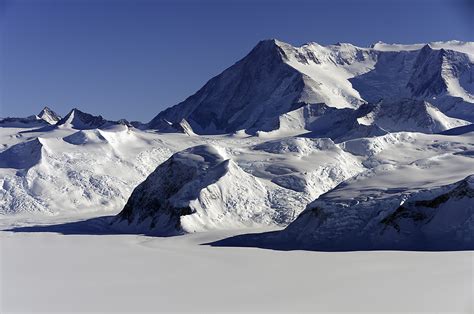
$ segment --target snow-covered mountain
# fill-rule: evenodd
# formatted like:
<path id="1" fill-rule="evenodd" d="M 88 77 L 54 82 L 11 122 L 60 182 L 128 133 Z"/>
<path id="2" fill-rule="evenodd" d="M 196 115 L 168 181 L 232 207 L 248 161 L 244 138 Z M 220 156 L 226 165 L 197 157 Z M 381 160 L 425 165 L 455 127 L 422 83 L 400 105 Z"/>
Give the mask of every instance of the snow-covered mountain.
<path id="1" fill-rule="evenodd" d="M 444 114 L 438 109 L 427 101 L 407 99 L 403 99 L 394 103 L 389 103 L 383 102 L 373 105 L 364 105 L 359 108 L 356 113 L 358 123 L 364 125 L 376 125 L 386 131 L 391 132 L 408 131 L 426 133 L 438 133 L 450 129 L 470 124 L 470 122 L 463 120 L 449 117 Z"/>
<path id="2" fill-rule="evenodd" d="M 79 130 L 83 130 L 109 127 L 114 125 L 123 124 L 128 124 L 127 120 L 115 121 L 110 121 L 105 119 L 101 116 L 95 116 L 88 113 L 83 112 L 75 107 L 63 118 L 58 121 L 55 127 L 60 128 L 67 128 Z"/>
<path id="3" fill-rule="evenodd" d="M 398 179 L 392 179 L 390 188 L 383 184 L 377 187 L 373 183 L 378 183 L 387 178 L 364 178 L 360 180 L 370 180 L 369 189 L 355 195 L 352 189 L 362 183 L 357 178 L 342 185 L 309 205 L 303 213 L 279 235 L 280 239 L 287 244 L 292 242 L 293 248 L 304 248 L 330 250 L 393 249 L 443 250 L 464 249 L 474 249 L 474 176 L 471 175 L 454 183 L 443 185 L 439 182 L 406 187 L 406 181 L 399 180 L 397 187 L 392 184 Z M 340 197 L 346 193 L 355 197 Z M 392 176 L 397 176 L 397 172 L 390 172 Z"/>
<path id="4" fill-rule="evenodd" d="M 439 42 L 422 45 L 390 45 L 378 43 L 367 49 L 347 44 L 323 46 L 313 43 L 295 47 L 277 40 L 267 40 L 261 42 L 244 58 L 211 80 L 195 94 L 179 104 L 160 113 L 147 126 L 158 130 L 163 127 L 163 122 L 178 123 L 185 119 L 197 134 L 227 133 L 244 130 L 251 134 L 260 131 L 287 131 L 289 127 L 299 126 L 302 130 L 313 130 L 308 126 L 314 118 L 311 111 L 301 107 L 323 103 L 330 108 L 358 108 L 361 104 L 384 102 L 396 104 L 408 98 L 415 102 L 427 101 L 449 117 L 474 121 L 473 107 L 474 103 L 474 51 L 472 43 L 453 42 Z M 288 115 L 292 116 L 290 126 L 286 124 Z M 299 113 L 294 110 L 304 111 Z"/>
<path id="5" fill-rule="evenodd" d="M 265 187 L 258 179 L 244 171 L 227 156 L 224 149 L 216 146 L 208 145 L 201 145 L 179 152 L 162 164 L 141 184 L 134 191 L 116 221 L 122 228 L 132 228 L 137 231 L 148 233 L 152 232 L 163 235 L 202 231 L 210 229 L 231 229 L 266 224 L 286 222 L 282 214 L 270 208 Z"/>
<path id="6" fill-rule="evenodd" d="M 393 132 L 405 131 L 427 133 L 437 133 L 463 126 L 470 125 L 470 122 L 464 120 L 448 117 L 435 107 L 426 101 L 409 99 L 402 99 L 392 103 L 385 101 L 381 101 L 375 104 L 364 104 L 356 109 L 347 108 L 343 109 L 332 108 L 325 105 L 318 105 L 319 112 L 313 111 L 311 118 L 304 126 L 312 131 L 304 135 L 308 137 L 330 138 L 337 142 L 342 142 L 350 139 L 379 136 Z M 296 116 L 302 116 L 299 114 L 291 113 L 284 116 L 287 121 Z M 309 106 L 305 106 L 302 110 L 308 110 Z M 291 122 L 286 124 L 291 126 Z"/>
<path id="7" fill-rule="evenodd" d="M 56 113 L 48 107 L 47 106 L 42 109 L 42 110 L 37 116 L 38 118 L 43 120 L 47 122 L 52 125 L 56 124 L 61 118 L 61 116 Z"/>
<path id="8" fill-rule="evenodd" d="M 12 117 L 0 119 L 0 127 L 26 128 L 32 128 L 56 124 L 60 119 L 61 117 L 53 111 L 47 107 L 44 107 L 38 115 L 34 115 L 24 118 L 10 118 Z"/>
<path id="9" fill-rule="evenodd" d="M 149 123 L 112 121 L 73 109 L 62 119 L 47 107 L 38 115 L 25 118 L 7 118 L 0 121 L 0 217 L 95 212 L 118 214 L 107 228 L 116 232 L 134 232 L 159 235 L 171 235 L 210 230 L 270 226 L 275 229 L 290 224 L 285 230 L 257 240 L 299 248 L 334 250 L 364 248 L 446 248 L 449 241 L 457 248 L 470 247 L 473 242 L 467 235 L 472 231 L 472 177 L 474 166 L 472 63 L 474 51 L 472 43 L 448 42 L 425 45 L 391 45 L 378 43 L 368 49 L 346 44 L 323 46 L 314 43 L 296 47 L 274 40 L 260 42 L 246 57 L 207 83 L 203 88 L 183 102 L 162 112 Z"/>

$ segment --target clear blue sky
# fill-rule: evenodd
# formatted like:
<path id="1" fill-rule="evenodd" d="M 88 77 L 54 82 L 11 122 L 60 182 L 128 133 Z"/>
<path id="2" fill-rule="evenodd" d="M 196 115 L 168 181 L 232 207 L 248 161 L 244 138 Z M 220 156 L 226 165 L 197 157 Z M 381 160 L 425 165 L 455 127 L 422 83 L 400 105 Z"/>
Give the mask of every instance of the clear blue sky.
<path id="1" fill-rule="evenodd" d="M 268 0 L 212 1 L 175 0 L 171 1 L 55 0 L 0 0 L 0 116 L 26 116 L 37 112 L 46 104 L 64 116 L 73 106 L 111 119 L 126 118 L 132 120 L 148 121 L 161 110 L 177 103 L 195 92 L 209 79 L 240 59 L 261 39 L 275 38 L 297 45 L 312 41 L 327 44 L 339 42 L 349 42 L 365 47 L 376 41 L 407 43 L 455 39 L 474 42 L 474 7 L 471 0 L 390 0 L 272 1 Z"/>

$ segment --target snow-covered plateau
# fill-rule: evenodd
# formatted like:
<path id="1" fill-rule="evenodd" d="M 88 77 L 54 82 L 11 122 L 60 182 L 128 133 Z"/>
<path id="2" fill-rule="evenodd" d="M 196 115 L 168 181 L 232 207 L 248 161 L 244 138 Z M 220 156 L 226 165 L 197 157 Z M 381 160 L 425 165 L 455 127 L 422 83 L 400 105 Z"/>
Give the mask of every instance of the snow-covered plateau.
<path id="1" fill-rule="evenodd" d="M 0 119 L 0 312 L 141 311 L 320 311 L 387 311 L 407 311 L 474 312 L 474 78 L 474 44 L 455 41 L 408 45 L 377 43 L 366 49 L 348 44 L 322 46 L 313 42 L 297 48 L 277 40 L 260 41 L 249 54 L 204 85 L 196 94 L 156 115 L 149 123 L 114 121 L 73 109 L 63 118 L 47 107 L 35 116 Z"/>

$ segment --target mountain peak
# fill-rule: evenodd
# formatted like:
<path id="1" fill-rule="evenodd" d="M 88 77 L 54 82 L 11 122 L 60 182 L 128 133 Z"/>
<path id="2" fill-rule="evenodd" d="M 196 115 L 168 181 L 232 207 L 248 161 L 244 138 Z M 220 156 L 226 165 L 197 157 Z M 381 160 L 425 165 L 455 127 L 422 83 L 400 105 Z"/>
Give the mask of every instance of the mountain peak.
<path id="1" fill-rule="evenodd" d="M 57 123 L 58 126 L 69 128 L 78 129 L 90 129 L 102 127 L 106 125 L 109 121 L 105 120 L 102 116 L 95 116 L 91 114 L 82 111 L 74 107 L 68 114 Z"/>
<path id="2" fill-rule="evenodd" d="M 37 117 L 40 119 L 41 119 L 52 125 L 57 123 L 61 118 L 61 117 L 47 106 L 45 106 L 38 115 Z"/>
<path id="3" fill-rule="evenodd" d="M 280 55 L 282 55 L 282 49 L 289 47 L 291 47 L 292 46 L 288 44 L 283 42 L 276 39 L 266 39 L 258 42 L 256 46 L 251 51 L 248 56 L 254 55 L 256 54 L 261 55 L 263 54 L 269 56 L 275 53 L 276 52 Z"/>

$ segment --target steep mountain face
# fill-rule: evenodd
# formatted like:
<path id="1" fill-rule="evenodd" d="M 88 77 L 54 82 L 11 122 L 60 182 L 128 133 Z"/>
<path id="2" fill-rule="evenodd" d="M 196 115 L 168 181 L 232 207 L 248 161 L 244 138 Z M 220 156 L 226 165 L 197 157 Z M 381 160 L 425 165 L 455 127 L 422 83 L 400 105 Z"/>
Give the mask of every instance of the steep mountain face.
<path id="1" fill-rule="evenodd" d="M 276 41 L 262 41 L 246 57 L 216 77 L 212 79 L 198 92 L 180 104 L 168 109 L 161 113 L 148 124 L 151 129 L 162 126 L 163 120 L 178 124 L 181 120 L 186 119 L 194 131 L 200 134 L 227 133 L 242 129 L 254 129 L 271 130 L 277 127 L 277 118 L 279 114 L 289 111 L 295 106 L 302 101 L 306 89 L 303 80 L 303 76 L 283 62 L 284 53 Z"/>
<path id="2" fill-rule="evenodd" d="M 179 104 L 162 112 L 149 123 L 148 127 L 159 130 L 166 127 L 165 121 L 171 124 L 180 123 L 184 118 L 197 134 L 229 133 L 241 130 L 251 134 L 261 131 L 287 130 L 296 127 L 303 131 L 312 129 L 307 126 L 315 120 L 312 112 L 307 110 L 307 106 L 323 104 L 331 108 L 357 108 L 364 103 L 376 103 L 380 101 L 395 103 L 404 99 L 423 100 L 428 101 L 447 116 L 474 121 L 474 95 L 473 71 L 474 50 L 471 43 L 449 42 L 424 45 L 388 45 L 379 43 L 370 48 L 362 48 L 347 44 L 322 46 L 312 42 L 297 48 L 274 39 L 261 42 L 244 58 L 211 80 L 195 94 Z"/>
<path id="3" fill-rule="evenodd" d="M 37 116 L 38 118 L 43 120 L 52 125 L 56 124 L 61 118 L 59 115 L 52 110 L 46 106 Z"/>

